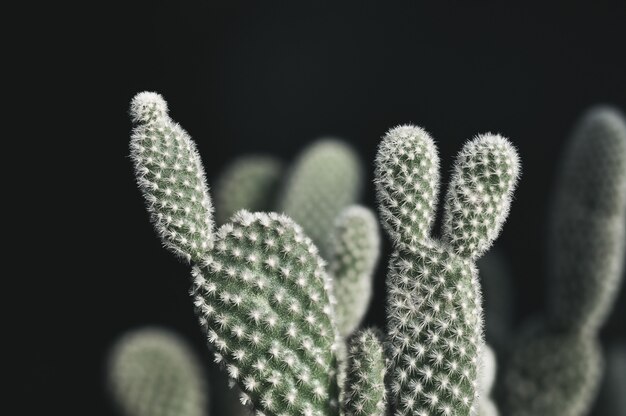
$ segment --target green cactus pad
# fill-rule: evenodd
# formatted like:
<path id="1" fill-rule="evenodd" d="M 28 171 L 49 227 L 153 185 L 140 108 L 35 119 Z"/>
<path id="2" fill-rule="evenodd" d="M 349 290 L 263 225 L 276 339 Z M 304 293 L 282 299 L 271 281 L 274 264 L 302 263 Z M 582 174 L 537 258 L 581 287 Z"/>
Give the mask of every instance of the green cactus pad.
<path id="1" fill-rule="evenodd" d="M 321 250 L 322 254 L 326 255 L 328 240 L 336 218 L 344 208 L 355 203 L 359 197 L 363 174 L 358 157 L 350 147 L 339 141 L 327 139 L 317 141 L 302 152 L 298 159 L 290 169 L 288 173 L 287 180 L 278 200 L 277 211 L 285 213 L 297 223 L 301 225 L 305 232 Z"/>
<path id="2" fill-rule="evenodd" d="M 216 217 L 219 224 L 223 224 L 239 210 L 243 209 L 253 212 L 269 211 L 273 210 L 283 171 L 282 163 L 274 158 L 266 156 L 246 156 L 238 159 L 231 163 L 220 176 L 214 188 L 215 195 Z"/>
<path id="3" fill-rule="evenodd" d="M 349 352 L 345 385 L 344 412 L 346 416 L 384 416 L 386 411 L 386 396 L 384 380 L 386 371 L 386 365 L 383 347 L 378 335 L 373 330 L 363 330 L 354 334 L 349 341 Z"/>
<path id="4" fill-rule="evenodd" d="M 340 334 L 345 337 L 352 333 L 358 326 L 367 310 L 372 293 L 373 275 L 377 263 L 380 250 L 380 237 L 375 216 L 369 209 L 358 206 L 353 206 L 344 210 L 337 219 L 329 252 L 329 272 L 333 278 L 334 294 L 337 301 L 335 308 L 336 325 Z"/>
<path id="5" fill-rule="evenodd" d="M 121 411 L 128 416 L 206 416 L 208 407 L 207 395 L 208 389 L 201 370 L 202 366 L 192 350 L 178 335 L 159 328 L 145 328 L 128 333 L 119 339 L 113 348 L 109 359 L 108 380 L 111 392 Z"/>
<path id="6" fill-rule="evenodd" d="M 213 221 L 212 216 L 212 205 L 208 193 L 203 167 L 194 143 L 186 132 L 167 115 L 167 105 L 161 96 L 155 93 L 144 92 L 136 95 L 131 104 L 131 115 L 136 124 L 131 140 L 130 148 L 138 185 L 143 194 L 154 225 L 164 244 L 177 255 L 188 261 L 200 261 L 211 247 Z"/>
<path id="7" fill-rule="evenodd" d="M 553 206 L 550 240 L 550 253 L 552 278 L 550 310 L 553 325 L 561 329 L 574 330 L 597 331 L 604 322 L 614 303 L 621 281 L 626 249 L 626 122 L 619 112 L 608 108 L 597 108 L 588 112 L 581 120 L 576 128 L 564 158 Z"/>
<path id="8" fill-rule="evenodd" d="M 240 211 L 229 224 L 224 225 L 217 231 L 213 250 L 202 267 L 194 268 L 194 294 L 196 307 L 210 344 L 216 354 L 216 361 L 223 364 L 229 376 L 237 382 L 255 409 L 271 415 L 329 415 L 336 411 L 336 368 L 334 355 L 336 335 L 331 321 L 332 311 L 329 295 L 330 283 L 316 248 L 293 221 L 283 215 Z"/>

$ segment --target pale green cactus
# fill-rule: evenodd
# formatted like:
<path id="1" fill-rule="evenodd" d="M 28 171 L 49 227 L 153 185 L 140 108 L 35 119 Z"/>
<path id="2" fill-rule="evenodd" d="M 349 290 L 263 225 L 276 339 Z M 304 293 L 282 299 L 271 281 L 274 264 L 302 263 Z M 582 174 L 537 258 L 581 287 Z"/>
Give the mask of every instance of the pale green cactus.
<path id="1" fill-rule="evenodd" d="M 372 330 L 357 331 L 350 339 L 348 356 L 343 407 L 346 416 L 384 416 L 386 411 L 386 394 L 384 381 L 386 368 L 383 346 L 379 336 Z"/>
<path id="2" fill-rule="evenodd" d="M 164 101 L 158 94 L 142 93 L 135 98 L 131 107 L 133 118 L 138 123 L 131 142 L 131 154 L 135 163 L 139 186 L 145 196 L 154 223 L 166 246 L 192 263 L 194 280 L 191 292 L 199 319 L 217 359 L 237 383 L 256 410 L 273 415 L 331 415 L 338 411 L 336 378 L 335 345 L 337 336 L 332 320 L 330 281 L 323 268 L 324 263 L 312 242 L 293 221 L 283 215 L 240 211 L 231 222 L 214 231 L 210 198 L 205 184 L 199 157 L 191 140 L 166 114 Z"/>
<path id="3" fill-rule="evenodd" d="M 337 219 L 329 251 L 329 272 L 332 278 L 334 294 L 337 301 L 335 308 L 335 319 L 338 330 L 341 336 L 346 337 L 354 331 L 359 325 L 368 308 L 372 293 L 372 277 L 378 260 L 380 249 L 380 239 L 377 222 L 374 215 L 369 209 L 358 206 L 352 206 L 343 211 Z"/>
<path id="4" fill-rule="evenodd" d="M 395 415 L 469 415 L 477 411 L 480 351 L 483 342 L 481 297 L 474 261 L 485 251 L 496 237 L 506 217 L 519 173 L 518 154 L 507 140 L 497 135 L 482 135 L 467 143 L 459 154 L 447 194 L 442 241 L 430 237 L 439 184 L 438 157 L 434 143 L 426 131 L 416 126 L 400 126 L 389 131 L 380 145 L 376 161 L 376 182 L 383 223 L 395 244 L 388 277 L 388 339 L 391 367 L 388 376 Z"/>
<path id="5" fill-rule="evenodd" d="M 108 375 L 108 382 L 113 398 L 121 411 L 127 416 L 206 416 L 208 407 L 207 392 L 208 387 L 201 369 L 202 367 L 193 350 L 176 334 L 163 329 L 149 327 L 130 332 L 119 339 L 113 347 L 109 358 Z"/>
<path id="6" fill-rule="evenodd" d="M 600 394 L 596 403 L 599 404 L 599 415 L 622 416 L 626 416 L 626 396 L 624 393 L 626 390 L 626 343 L 622 342 L 616 342 L 609 345 L 606 352 L 606 371 Z"/>
<path id="7" fill-rule="evenodd" d="M 495 353 L 491 347 L 487 344 L 485 344 L 482 349 L 482 358 L 480 372 L 480 392 L 478 408 L 478 416 L 498 416 L 499 413 L 495 404 L 490 397 L 491 391 L 496 378 L 496 371 L 497 365 Z"/>
<path id="8" fill-rule="evenodd" d="M 270 156 L 244 156 L 232 162 L 220 176 L 215 188 L 215 200 L 217 223 L 222 224 L 226 223 L 231 216 L 241 209 L 245 209 L 252 212 L 272 211 L 280 188 L 283 171 L 282 162 Z"/>
<path id="9" fill-rule="evenodd" d="M 356 203 L 360 193 L 363 173 L 358 158 L 352 149 L 345 144 L 336 140 L 327 139 L 316 142 L 302 152 L 298 159 L 289 170 L 286 182 L 277 203 L 277 211 L 282 212 L 289 216 L 297 223 L 301 225 L 305 232 L 319 248 L 324 256 L 327 252 L 328 238 L 332 231 L 334 222 L 342 210 L 348 206 Z"/>
<path id="10" fill-rule="evenodd" d="M 622 274 L 626 223 L 626 124 L 619 113 L 607 108 L 598 108 L 585 115 L 575 130 L 564 161 L 558 183 L 552 214 L 550 269 L 551 293 L 547 318 L 541 329 L 523 334 L 515 344 L 505 373 L 502 395 L 503 408 L 509 416 L 539 415 L 564 416 L 582 416 L 588 412 L 596 395 L 602 372 L 602 359 L 598 341 L 598 333 L 613 305 Z"/>
<path id="11" fill-rule="evenodd" d="M 208 193 L 203 167 L 194 143 L 186 132 L 168 116 L 166 103 L 159 94 L 148 92 L 143 92 L 135 96 L 131 103 L 130 114 L 136 125 L 131 140 L 131 157 L 134 162 L 137 182 L 143 194 L 154 225 L 164 244 L 177 255 L 188 261 L 200 261 L 211 246 L 212 228 L 212 205 Z"/>

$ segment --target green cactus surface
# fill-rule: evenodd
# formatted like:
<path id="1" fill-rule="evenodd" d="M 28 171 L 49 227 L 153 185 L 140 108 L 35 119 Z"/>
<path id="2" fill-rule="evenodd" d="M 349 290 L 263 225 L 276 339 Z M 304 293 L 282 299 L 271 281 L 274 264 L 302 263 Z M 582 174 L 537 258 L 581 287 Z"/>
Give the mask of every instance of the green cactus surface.
<path id="1" fill-rule="evenodd" d="M 204 182 L 200 159 L 190 138 L 162 112 L 141 110 L 149 116 L 133 117 L 138 124 L 130 145 L 140 185 L 157 229 L 166 245 L 192 263 L 193 282 L 191 292 L 199 319 L 215 357 L 244 393 L 243 401 L 251 404 L 254 409 L 267 415 L 335 415 L 338 411 L 335 353 L 337 336 L 332 320 L 333 313 L 330 280 L 324 269 L 324 263 L 312 242 L 292 220 L 282 215 L 241 211 L 229 222 L 214 232 L 210 198 Z M 164 100 L 155 93 L 142 93 L 135 98 L 131 107 L 132 114 L 139 113 L 135 108 L 165 108 Z M 174 204 L 177 208 L 174 213 L 190 213 L 181 219 L 174 218 L 170 221 L 166 216 L 172 214 Z M 144 120 L 152 120 L 144 135 Z M 201 225 L 203 240 L 196 240 Z M 190 172 L 179 178 L 174 172 Z M 168 162 L 154 161 L 158 157 Z M 160 192 L 150 192 L 154 187 Z"/>
<path id="2" fill-rule="evenodd" d="M 212 215 L 212 204 L 209 196 L 202 164 L 194 143 L 186 132 L 168 116 L 166 103 L 159 94 L 148 92 L 143 92 L 135 96 L 131 103 L 130 113 L 135 125 L 131 140 L 131 157 L 134 162 L 137 183 L 143 194 L 154 225 L 164 244 L 176 254 L 187 261 L 200 261 L 211 245 Z"/>
<path id="3" fill-rule="evenodd" d="M 207 383 L 201 370 L 202 366 L 192 350 L 178 335 L 160 328 L 144 328 L 127 333 L 114 346 L 109 357 L 108 382 L 112 395 L 121 411 L 128 416 L 206 416 L 208 407 Z"/>
<path id="4" fill-rule="evenodd" d="M 523 348 L 516 349 L 509 359 L 508 370 L 503 379 L 503 387 L 507 394 L 503 410 L 504 414 L 512 416 L 561 415 L 586 415 L 590 409 L 597 392 L 602 373 L 603 365 L 600 347 L 595 338 L 573 333 L 559 333 L 538 329 L 526 333 L 522 339 L 524 343 Z"/>
<path id="5" fill-rule="evenodd" d="M 285 213 L 303 228 L 305 232 L 319 248 L 325 258 L 329 238 L 336 218 L 344 208 L 355 203 L 359 197 L 363 174 L 358 157 L 350 147 L 340 141 L 329 139 L 317 141 L 302 152 L 298 159 L 289 170 L 286 182 L 279 197 L 276 211 Z"/>
<path id="6" fill-rule="evenodd" d="M 388 339 L 391 368 L 388 377 L 395 415 L 470 415 L 477 411 L 480 351 L 483 342 L 481 297 L 474 260 L 485 251 L 496 237 L 508 212 L 512 194 L 519 174 L 518 154 L 507 140 L 497 135 L 482 135 L 468 142 L 459 154 L 449 188 L 445 205 L 443 236 L 441 241 L 430 237 L 439 184 L 438 157 L 434 143 L 426 131 L 418 127 L 407 125 L 389 130 L 380 146 L 376 161 L 376 182 L 383 224 L 395 244 L 388 276 Z"/>
<path id="7" fill-rule="evenodd" d="M 241 209 L 245 209 L 252 212 L 272 211 L 275 203 L 275 199 L 279 191 L 283 172 L 282 162 L 272 157 L 266 156 L 244 156 L 231 163 L 220 176 L 215 187 L 215 208 L 217 223 L 222 224 L 226 223 L 231 216 Z"/>
<path id="8" fill-rule="evenodd" d="M 346 416 L 384 416 L 386 411 L 386 395 L 384 383 L 386 368 L 383 346 L 376 332 L 369 330 L 363 330 L 355 333 L 350 339 L 345 385 L 344 412 Z"/>
<path id="9" fill-rule="evenodd" d="M 552 324 L 560 329 L 596 332 L 604 322 L 614 303 L 615 296 L 619 293 L 626 248 L 626 122 L 621 114 L 609 108 L 601 107 L 590 110 L 576 127 L 564 157 L 553 205 L 550 238 L 550 251 L 552 283 L 550 300 Z"/>
<path id="10" fill-rule="evenodd" d="M 550 252 L 548 313 L 540 333 L 523 333 L 515 343 L 505 373 L 501 395 L 502 407 L 509 416 L 537 415 L 566 416 L 584 416 L 590 410 L 598 391 L 602 373 L 602 352 L 598 346 L 598 334 L 613 306 L 622 277 L 624 259 L 626 230 L 626 123 L 617 111 L 605 107 L 594 109 L 585 114 L 575 129 L 564 157 L 552 207 L 552 221 L 549 238 Z"/>
<path id="11" fill-rule="evenodd" d="M 373 273 L 378 260 L 380 249 L 380 239 L 378 226 L 375 216 L 369 209 L 358 206 L 352 206 L 343 211 L 336 221 L 335 228 L 329 252 L 329 271 L 333 279 L 333 287 L 336 300 L 335 311 L 336 325 L 341 336 L 346 337 L 357 328 L 366 312 L 372 295 Z"/>

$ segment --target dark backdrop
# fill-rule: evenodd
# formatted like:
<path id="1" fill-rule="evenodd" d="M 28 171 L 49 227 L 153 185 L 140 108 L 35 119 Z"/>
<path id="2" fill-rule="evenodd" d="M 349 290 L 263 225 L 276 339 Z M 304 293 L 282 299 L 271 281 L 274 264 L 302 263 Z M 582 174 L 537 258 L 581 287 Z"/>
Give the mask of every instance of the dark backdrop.
<path id="1" fill-rule="evenodd" d="M 108 2 L 79 11 L 79 27 L 69 37 L 88 42 L 75 47 L 67 63 L 68 69 L 59 111 L 79 119 L 68 135 L 74 144 L 57 168 L 64 175 L 63 190 L 71 195 L 70 203 L 52 198 L 46 201 L 65 213 L 61 224 L 50 221 L 64 239 L 45 238 L 52 254 L 47 269 L 27 279 L 37 286 L 28 299 L 40 307 L 29 307 L 20 344 L 26 351 L 23 367 L 26 406 L 72 414 L 112 414 L 103 383 L 105 355 L 113 340 L 127 329 L 146 324 L 161 324 L 182 333 L 210 362 L 187 295 L 189 270 L 161 248 L 149 223 L 127 159 L 130 124 L 126 111 L 133 94 L 145 90 L 159 91 L 168 100 L 172 117 L 185 127 L 198 144 L 211 183 L 228 161 L 242 153 L 263 152 L 288 160 L 313 139 L 328 134 L 344 138 L 358 150 L 372 178 L 372 162 L 382 133 L 400 123 L 416 123 L 429 130 L 437 141 L 446 178 L 454 156 L 464 141 L 481 132 L 498 132 L 510 138 L 520 151 L 524 171 L 510 216 L 497 245 L 506 253 L 514 273 L 518 319 L 541 310 L 543 303 L 545 217 L 559 154 L 576 118 L 592 104 L 607 103 L 626 109 L 624 43 L 626 32 L 624 2 L 542 2 L 526 8 L 506 6 L 494 1 L 435 2 L 431 1 L 342 2 L 326 7 L 311 1 L 270 2 L 206 1 L 187 2 L 131 1 L 118 4 Z M 385 255 L 376 275 L 377 291 L 366 323 L 383 325 Z M 619 327 L 616 313 L 603 336 L 614 337 Z M 374 195 L 370 180 L 362 202 L 374 208 Z"/>

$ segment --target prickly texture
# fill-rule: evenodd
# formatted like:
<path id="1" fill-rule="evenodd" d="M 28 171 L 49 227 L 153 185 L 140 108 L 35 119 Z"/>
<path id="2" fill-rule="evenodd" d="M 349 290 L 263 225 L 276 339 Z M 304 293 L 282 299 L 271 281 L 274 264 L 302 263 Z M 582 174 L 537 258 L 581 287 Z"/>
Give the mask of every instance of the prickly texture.
<path id="1" fill-rule="evenodd" d="M 540 415 L 563 416 L 582 416 L 587 414 L 595 397 L 602 372 L 603 365 L 600 348 L 595 338 L 573 333 L 556 333 L 541 330 L 524 335 L 510 358 L 509 369 L 503 379 L 504 396 L 503 413 L 508 416 L 535 416 Z"/>
<path id="2" fill-rule="evenodd" d="M 187 133 L 177 124 L 171 120 L 167 113 L 167 105 L 161 96 L 155 93 L 145 92 L 136 95 L 132 101 L 130 110 L 131 116 L 135 124 L 130 145 L 138 185 L 144 197 L 153 223 L 165 246 L 186 261 L 200 261 L 211 246 L 212 214 L 212 205 L 208 193 L 203 167 L 195 145 Z"/>
<path id="3" fill-rule="evenodd" d="M 333 414 L 336 402 L 334 345 L 336 336 L 331 320 L 332 310 L 329 297 L 330 283 L 316 248 L 293 221 L 283 215 L 241 211 L 232 218 L 232 222 L 221 227 L 216 233 L 214 248 L 201 267 L 195 267 L 193 273 L 195 278 L 192 292 L 201 323 L 208 336 L 209 343 L 215 352 L 217 361 L 223 364 L 229 376 L 237 382 L 245 394 L 244 401 L 248 401 L 258 410 L 271 415 L 324 415 Z"/>
<path id="4" fill-rule="evenodd" d="M 349 353 L 348 357 L 343 408 L 346 416 L 384 416 L 386 411 L 386 397 L 384 380 L 386 368 L 383 346 L 376 331 L 368 329 L 356 333 L 349 339 Z"/>
<path id="5" fill-rule="evenodd" d="M 388 310 L 388 346 L 391 368 L 388 377 L 396 415 L 468 415 L 474 413 L 477 407 L 479 354 L 482 343 L 482 309 L 476 269 L 473 261 L 496 236 L 507 212 L 519 170 L 517 153 L 503 137 L 485 134 L 469 142 L 459 154 L 446 205 L 446 221 L 442 242 L 431 238 L 428 234 L 434 215 L 438 181 L 438 159 L 433 141 L 423 129 L 411 126 L 401 126 L 388 132 L 379 148 L 376 170 L 376 180 L 383 221 L 395 244 L 387 280 L 389 299 Z"/>
<path id="6" fill-rule="evenodd" d="M 374 271 L 377 263 L 380 249 L 380 238 L 377 221 L 373 213 L 368 208 L 357 206 L 351 206 L 344 210 L 337 219 L 329 251 L 329 271 L 333 279 L 334 293 L 337 303 L 335 307 L 335 322 L 339 332 L 344 338 L 350 334 L 357 328 L 366 312 L 371 298 Z"/>
<path id="7" fill-rule="evenodd" d="M 426 131 L 416 126 L 403 125 L 389 131 L 380 145 L 377 155 L 375 173 L 376 178 L 375 182 L 382 224 L 396 245 L 405 245 L 413 248 L 428 239 L 433 221 L 439 186 L 439 160 L 436 147 Z"/>
<path id="8" fill-rule="evenodd" d="M 305 232 L 321 250 L 322 254 L 326 255 L 329 236 L 336 218 L 343 209 L 356 202 L 360 193 L 363 174 L 358 157 L 350 147 L 339 141 L 327 139 L 318 141 L 303 151 L 288 173 L 287 181 L 278 200 L 277 211 L 282 212 L 289 216 L 297 223 L 301 225 Z"/>
<path id="9" fill-rule="evenodd" d="M 504 254 L 496 248 L 492 248 L 481 258 L 477 262 L 483 298 L 485 329 L 486 341 L 499 353 L 506 349 L 510 340 L 513 327 L 514 303 L 515 299 L 512 288 L 512 273 Z"/>
<path id="10" fill-rule="evenodd" d="M 558 183 L 552 210 L 551 249 L 550 256 L 553 279 L 551 298 L 552 324 L 560 329 L 594 332 L 603 324 L 612 307 L 620 285 L 626 248 L 626 124 L 621 114 L 609 108 L 594 108 L 583 117 L 576 128 L 566 153 Z"/>
<path id="11" fill-rule="evenodd" d="M 216 212 L 216 219 L 219 224 L 225 224 L 231 216 L 241 209 L 245 209 L 252 212 L 272 211 L 278 191 L 283 170 L 282 163 L 273 157 L 263 156 L 246 156 L 236 160 L 227 167 L 218 179 L 214 188 Z"/>
<path id="12" fill-rule="evenodd" d="M 499 233 L 508 213 L 512 196 L 512 190 L 519 174 L 519 163 L 517 154 L 506 139 L 500 136 L 487 134 L 480 136 L 466 144 L 458 155 L 449 187 L 445 205 L 444 238 L 458 255 L 473 259 L 483 254 L 490 246 Z"/>
<path id="13" fill-rule="evenodd" d="M 498 410 L 494 403 L 490 397 L 491 392 L 496 376 L 496 357 L 494 352 L 490 346 L 484 343 L 482 351 L 480 386 L 480 394 L 478 408 L 478 416 L 498 416 Z"/>
<path id="14" fill-rule="evenodd" d="M 111 392 L 121 411 L 128 416 L 205 416 L 207 412 L 207 387 L 201 370 L 202 366 L 192 350 L 178 335 L 159 328 L 145 328 L 128 333 L 119 339 L 113 348 L 109 359 L 108 380 Z"/>

